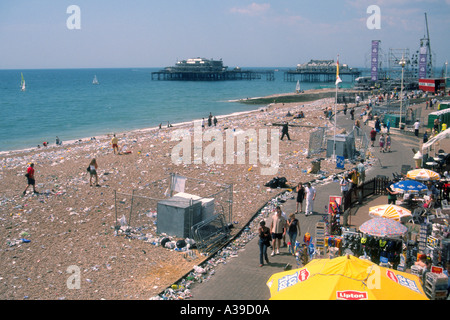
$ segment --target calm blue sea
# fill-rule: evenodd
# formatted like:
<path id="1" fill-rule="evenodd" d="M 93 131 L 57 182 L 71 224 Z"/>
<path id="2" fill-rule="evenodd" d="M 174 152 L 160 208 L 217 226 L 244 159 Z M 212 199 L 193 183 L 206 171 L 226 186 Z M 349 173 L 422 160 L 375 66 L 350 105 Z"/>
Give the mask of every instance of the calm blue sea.
<path id="1" fill-rule="evenodd" d="M 256 107 L 229 101 L 250 97 L 258 97 L 273 94 L 294 92 L 296 83 L 284 81 L 283 73 L 286 69 L 279 68 L 275 73 L 275 81 L 266 81 L 264 76 L 259 80 L 247 80 L 208 82 L 164 81 L 152 80 L 151 72 L 161 69 L 60 69 L 38 70 L 0 70 L 0 151 L 22 149 L 36 146 L 44 141 L 54 144 L 56 136 L 64 141 L 84 138 L 111 133 L 158 126 L 159 124 L 176 123 L 205 118 L 211 113 L 215 116 L 256 109 Z M 304 90 L 328 87 L 333 87 L 334 83 L 302 83 L 300 87 Z M 20 91 L 21 72 L 26 80 L 26 91 Z M 95 75 L 100 85 L 91 84 Z M 352 84 L 343 82 L 344 87 Z"/>

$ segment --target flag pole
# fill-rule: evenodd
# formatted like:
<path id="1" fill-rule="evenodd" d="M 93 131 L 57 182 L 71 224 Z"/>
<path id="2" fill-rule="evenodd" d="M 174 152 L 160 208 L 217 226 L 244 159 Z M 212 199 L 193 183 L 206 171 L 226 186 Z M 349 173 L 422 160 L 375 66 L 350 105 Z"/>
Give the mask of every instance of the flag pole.
<path id="1" fill-rule="evenodd" d="M 337 161 L 336 149 L 336 139 L 337 119 L 337 102 L 338 86 L 339 82 L 341 82 L 339 75 L 339 53 L 337 57 L 336 74 L 336 83 L 335 81 L 336 88 L 336 92 L 334 108 L 334 134 L 333 153 L 333 160 L 336 161 Z"/>

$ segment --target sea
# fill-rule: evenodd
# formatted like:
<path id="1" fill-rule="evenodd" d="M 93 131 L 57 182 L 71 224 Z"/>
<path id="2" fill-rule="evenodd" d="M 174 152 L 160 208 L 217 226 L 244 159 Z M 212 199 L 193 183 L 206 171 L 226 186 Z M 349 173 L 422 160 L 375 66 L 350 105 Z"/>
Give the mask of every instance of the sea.
<path id="1" fill-rule="evenodd" d="M 0 152 L 18 150 L 36 147 L 44 142 L 55 144 L 56 135 L 64 142 L 139 129 L 153 128 L 159 125 L 175 124 L 205 118 L 211 113 L 215 116 L 221 116 L 258 109 L 262 106 L 240 104 L 237 100 L 276 94 L 295 92 L 296 82 L 284 81 L 285 68 L 247 68 L 253 70 L 274 70 L 275 81 L 267 81 L 263 74 L 261 79 L 222 81 L 172 81 L 152 80 L 152 72 L 162 68 L 118 68 L 116 69 L 56 69 L 0 70 Z M 301 90 L 306 90 L 334 87 L 334 83 L 301 83 Z M 22 73 L 26 83 L 26 90 L 22 92 L 20 86 Z M 340 87 L 351 87 L 352 83 L 345 80 Z M 95 76 L 100 84 L 92 84 Z"/>

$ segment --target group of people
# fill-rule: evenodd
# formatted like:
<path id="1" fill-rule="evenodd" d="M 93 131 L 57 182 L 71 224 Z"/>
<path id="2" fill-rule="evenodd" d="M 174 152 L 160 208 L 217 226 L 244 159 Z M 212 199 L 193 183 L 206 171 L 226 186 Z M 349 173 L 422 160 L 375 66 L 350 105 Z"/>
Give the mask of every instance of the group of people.
<path id="1" fill-rule="evenodd" d="M 264 266 L 264 260 L 268 265 L 269 261 L 267 250 L 271 246 L 273 250 L 271 256 L 280 254 L 281 240 L 283 240 L 283 247 L 289 246 L 289 254 L 295 255 L 295 250 L 294 245 L 296 241 L 297 237 L 301 235 L 301 229 L 300 224 L 294 213 L 290 214 L 288 218 L 278 205 L 271 221 L 270 229 L 266 224 L 264 220 L 261 221 L 258 231 L 259 235 L 260 259 L 260 267 Z M 289 237 L 289 242 L 286 244 L 286 232 Z"/>
<path id="2" fill-rule="evenodd" d="M 278 255 L 281 245 L 281 241 L 283 241 L 283 247 L 288 246 L 290 254 L 295 254 L 295 248 L 294 248 L 297 237 L 301 235 L 301 230 L 299 221 L 294 214 L 301 213 L 302 209 L 303 201 L 306 200 L 305 216 L 313 215 L 313 204 L 316 197 L 316 189 L 308 182 L 305 186 L 301 183 L 298 184 L 296 188 L 297 196 L 297 203 L 296 212 L 289 215 L 289 217 L 281 210 L 280 206 L 277 205 L 275 213 L 272 217 L 270 227 L 266 227 L 266 223 L 263 219 L 260 223 L 259 230 L 260 264 L 261 268 L 264 264 L 264 259 L 268 264 L 269 262 L 267 250 L 271 246 L 273 250 L 270 256 Z M 290 240 L 286 243 L 286 233 Z"/>
<path id="3" fill-rule="evenodd" d="M 39 194 L 40 193 L 36 190 L 35 183 L 36 185 L 34 163 L 30 163 L 30 164 L 27 169 L 25 176 L 27 179 L 27 185 L 24 191 L 23 192 L 23 196 L 25 196 L 27 191 L 30 186 L 32 186 L 34 195 L 35 194 Z M 100 186 L 98 183 L 98 176 L 97 172 L 98 166 L 97 162 L 95 158 L 93 158 L 90 162 L 88 167 L 87 170 L 90 174 L 90 178 L 89 182 L 91 187 L 93 185 L 92 180 L 95 179 L 95 186 Z"/>
<path id="4" fill-rule="evenodd" d="M 208 117 L 207 123 L 208 127 L 210 127 L 214 125 L 215 126 L 217 126 L 217 123 L 218 121 L 216 117 L 212 115 L 211 111 Z M 202 118 L 202 127 L 205 127 L 205 118 Z"/>
<path id="5" fill-rule="evenodd" d="M 364 160 L 361 160 L 360 163 L 347 174 L 342 177 L 339 182 L 341 190 L 342 196 L 345 197 L 347 193 L 353 189 L 354 188 L 363 183 L 364 183 L 366 174 L 365 170 Z"/>
<path id="6" fill-rule="evenodd" d="M 391 138 L 390 133 L 381 133 L 379 138 L 379 142 L 380 152 L 391 152 Z M 370 133 L 371 145 L 373 147 L 376 140 L 377 132 L 375 128 L 373 128 Z"/>

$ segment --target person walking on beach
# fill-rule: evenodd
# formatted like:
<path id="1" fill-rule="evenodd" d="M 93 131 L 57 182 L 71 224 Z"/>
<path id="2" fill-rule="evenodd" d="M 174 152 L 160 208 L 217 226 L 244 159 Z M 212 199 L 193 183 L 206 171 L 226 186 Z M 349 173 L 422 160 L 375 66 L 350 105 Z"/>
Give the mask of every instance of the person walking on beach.
<path id="1" fill-rule="evenodd" d="M 112 140 L 111 139 L 111 143 L 113 150 L 113 151 L 115 155 L 117 150 L 117 153 L 119 153 L 118 140 L 118 139 L 114 133 Z"/>
<path id="2" fill-rule="evenodd" d="M 274 256 L 275 254 L 279 254 L 281 239 L 285 236 L 286 232 L 286 219 L 282 217 L 281 211 L 280 207 L 277 207 L 276 213 L 272 218 L 271 226 L 270 228 L 273 241 L 272 244 L 273 250 L 270 256 Z"/>
<path id="3" fill-rule="evenodd" d="M 420 123 L 418 119 L 416 119 L 416 122 L 414 124 L 414 133 L 417 138 L 419 135 L 419 133 Z"/>
<path id="4" fill-rule="evenodd" d="M 386 136 L 385 148 L 385 152 L 391 152 L 391 137 L 389 133 L 387 133 Z"/>
<path id="5" fill-rule="evenodd" d="M 270 246 L 271 238 L 272 240 L 270 230 L 266 225 L 264 220 L 262 220 L 258 229 L 259 237 L 259 242 L 258 242 L 260 250 L 260 255 L 259 253 L 260 261 L 260 265 L 258 266 L 262 267 L 264 263 L 263 259 L 265 259 L 266 263 L 269 264 L 269 262 L 267 252 L 267 248 Z"/>
<path id="6" fill-rule="evenodd" d="M 296 204 L 296 213 L 300 213 L 301 213 L 302 209 L 302 204 L 305 197 L 305 188 L 304 188 L 302 183 L 300 182 L 296 188 L 297 195 Z M 300 207 L 300 212 L 298 211 L 299 205 Z"/>
<path id="7" fill-rule="evenodd" d="M 301 236 L 301 232 L 299 220 L 295 218 L 295 213 L 291 213 L 287 222 L 287 224 L 288 234 L 290 242 L 289 249 L 289 253 L 292 253 L 292 255 L 295 255 L 295 244 L 297 236 Z"/>
<path id="8" fill-rule="evenodd" d="M 213 120 L 214 126 L 217 126 L 217 122 L 218 122 L 216 117 L 214 116 Z"/>
<path id="9" fill-rule="evenodd" d="M 93 158 L 90 163 L 89 165 L 90 181 L 90 186 L 92 186 L 92 178 L 95 177 L 95 185 L 98 186 L 99 186 L 98 181 L 98 175 L 97 173 L 98 165 L 95 158 Z"/>
<path id="10" fill-rule="evenodd" d="M 208 127 L 211 127 L 212 125 L 212 115 L 211 112 L 208 118 Z"/>
<path id="11" fill-rule="evenodd" d="M 384 148 L 385 140 L 384 134 L 381 134 L 379 141 L 380 151 L 380 152 L 384 152 Z"/>
<path id="12" fill-rule="evenodd" d="M 376 141 L 376 137 L 377 133 L 375 129 L 376 128 L 372 128 L 372 129 L 370 133 L 370 138 L 372 143 L 371 146 L 374 147 L 374 142 Z"/>
<path id="13" fill-rule="evenodd" d="M 345 175 L 344 175 L 340 181 L 340 184 L 342 196 L 344 198 L 348 192 L 349 190 L 349 180 L 348 182 L 349 177 Z"/>
<path id="14" fill-rule="evenodd" d="M 314 202 L 316 195 L 316 190 L 309 182 L 306 184 L 305 193 L 306 201 L 305 216 L 311 215 L 313 214 L 313 210 Z"/>
<path id="15" fill-rule="evenodd" d="M 288 123 L 287 121 L 284 125 L 283 123 L 282 132 L 281 140 L 283 140 L 284 136 L 286 135 L 289 141 L 290 139 L 291 141 L 288 131 Z"/>
<path id="16" fill-rule="evenodd" d="M 35 188 L 35 174 L 34 163 L 31 163 L 29 167 L 27 168 L 27 172 L 25 175 L 27 178 L 27 185 L 24 191 L 23 190 L 23 195 L 25 195 L 29 186 L 31 185 L 35 194 L 39 194 L 38 193 Z"/>
<path id="17" fill-rule="evenodd" d="M 285 212 L 281 210 L 281 207 L 279 206 L 277 206 L 275 212 L 273 216 L 275 217 L 279 211 L 280 213 L 281 211 L 281 216 L 286 222 L 288 218 Z M 284 233 L 282 238 L 283 242 L 283 246 L 281 247 L 285 247 L 287 246 L 286 241 L 286 236 Z"/>
<path id="18" fill-rule="evenodd" d="M 361 159 L 360 163 L 357 166 L 357 170 L 359 175 L 358 178 L 358 184 L 360 185 L 364 183 L 365 179 L 365 172 L 364 159 Z"/>

